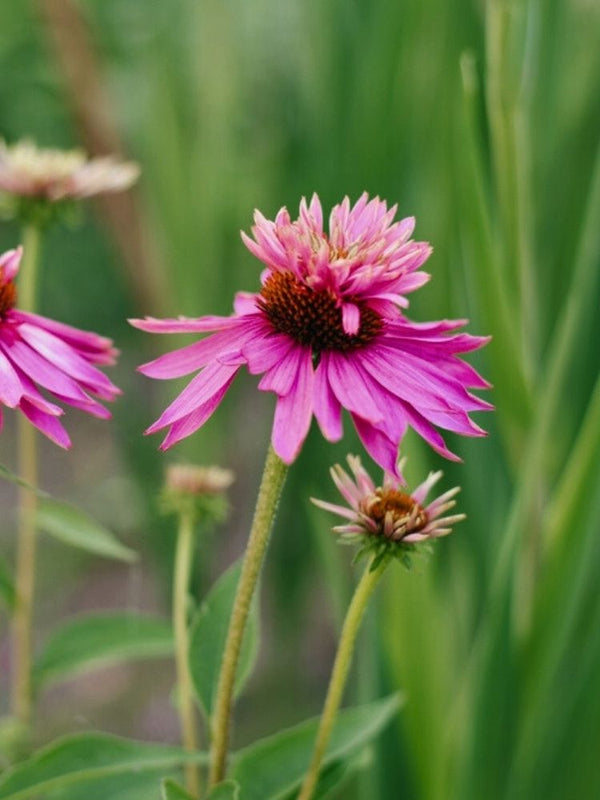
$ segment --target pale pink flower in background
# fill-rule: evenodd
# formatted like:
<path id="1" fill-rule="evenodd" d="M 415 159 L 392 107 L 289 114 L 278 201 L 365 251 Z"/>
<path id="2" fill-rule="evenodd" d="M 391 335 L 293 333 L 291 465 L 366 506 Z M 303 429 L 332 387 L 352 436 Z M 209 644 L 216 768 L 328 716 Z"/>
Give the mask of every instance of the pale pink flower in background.
<path id="1" fill-rule="evenodd" d="M 59 420 L 65 411 L 41 392 L 45 389 L 58 402 L 74 407 L 101 418 L 110 418 L 110 412 L 93 397 L 111 401 L 121 392 L 95 365 L 114 365 L 118 353 L 110 339 L 63 324 L 39 315 L 19 310 L 16 306 L 17 288 L 14 281 L 19 269 L 23 248 L 6 252 L 0 258 L 0 429 L 2 425 L 2 405 L 19 410 L 46 436 L 63 448 L 71 447 L 69 436 Z"/>
<path id="2" fill-rule="evenodd" d="M 458 354 L 482 347 L 488 338 L 450 333 L 464 324 L 463 320 L 414 324 L 401 313 L 408 303 L 405 295 L 424 285 L 429 275 L 418 270 L 432 252 L 429 244 L 411 240 L 414 218 L 393 221 L 397 209 L 364 194 L 352 208 L 348 198 L 332 209 L 328 233 L 324 233 L 322 209 L 316 194 L 308 204 L 302 199 L 299 218 L 293 222 L 284 207 L 271 222 L 256 211 L 252 239 L 242 233 L 245 244 L 266 266 L 261 275 L 262 289 L 257 293 L 237 293 L 232 317 L 215 317 L 130 320 L 135 327 L 155 333 L 214 332 L 210 336 L 139 367 L 143 374 L 162 380 L 199 372 L 147 432 L 169 429 L 161 447 L 166 449 L 198 429 L 216 409 L 241 366 L 245 365 L 251 374 L 260 375 L 259 389 L 277 394 L 272 437 L 275 452 L 288 464 L 296 458 L 315 415 L 325 439 L 336 441 L 342 437 L 342 408 L 349 412 L 359 435 L 372 458 L 391 473 L 397 468 L 398 447 L 408 427 L 414 428 L 437 452 L 454 459 L 436 427 L 473 437 L 485 434 L 467 415 L 472 411 L 490 409 L 490 405 L 468 392 L 466 388 L 486 388 L 490 385 L 470 366 L 458 358 Z"/>
<path id="3" fill-rule="evenodd" d="M 73 198 L 82 198 L 103 193 L 121 191 L 129 188 L 139 177 L 139 168 L 135 163 L 121 161 L 111 156 L 88 159 L 83 151 L 39 148 L 30 140 L 23 140 L 10 146 L 0 139 L 0 190 L 17 196 L 42 198 L 51 201 Z"/>
<path id="4" fill-rule="evenodd" d="M 332 479 L 348 505 L 339 505 L 312 498 L 312 502 L 319 507 L 345 518 L 347 523 L 332 528 L 349 542 L 367 541 L 371 538 L 410 545 L 447 535 L 452 532 L 452 525 L 464 519 L 464 514 L 443 515 L 455 506 L 454 496 L 460 491 L 458 487 L 453 488 L 426 504 L 427 495 L 442 476 L 442 472 L 431 472 L 423 483 L 410 493 L 404 490 L 401 483 L 391 473 L 384 473 L 383 486 L 377 487 L 356 456 L 349 455 L 347 459 L 352 475 L 348 474 L 340 465 L 335 465 L 331 470 Z"/>

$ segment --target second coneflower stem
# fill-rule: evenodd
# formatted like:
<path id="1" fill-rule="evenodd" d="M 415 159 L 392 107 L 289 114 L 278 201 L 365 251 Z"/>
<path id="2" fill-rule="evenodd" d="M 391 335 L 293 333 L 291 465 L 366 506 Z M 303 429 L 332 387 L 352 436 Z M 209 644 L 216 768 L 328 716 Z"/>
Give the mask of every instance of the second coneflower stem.
<path id="1" fill-rule="evenodd" d="M 32 660 L 33 638 L 33 611 L 35 591 L 36 556 L 37 544 L 36 525 L 38 470 L 37 438 L 34 426 L 23 415 L 19 415 L 18 426 L 18 465 L 19 475 L 31 488 L 19 488 L 19 506 L 16 569 L 16 602 L 13 620 L 12 707 L 14 715 L 23 723 L 29 724 L 32 713 Z M 24 251 L 18 287 L 19 307 L 26 311 L 34 311 L 40 243 L 40 231 L 36 225 L 28 225 L 23 232 Z"/>
<path id="2" fill-rule="evenodd" d="M 385 558 L 374 568 L 373 559 L 369 562 L 355 590 L 344 621 L 331 675 L 326 698 L 320 720 L 316 739 L 310 764 L 297 800 L 311 800 L 318 781 L 320 768 L 325 755 L 334 724 L 342 699 L 351 663 L 358 631 L 370 598 L 388 564 L 389 559 Z"/>
<path id="3" fill-rule="evenodd" d="M 172 613 L 175 642 L 175 656 L 177 680 L 177 694 L 182 740 L 185 751 L 196 752 L 198 748 L 198 737 L 192 683 L 188 660 L 189 646 L 188 607 L 189 584 L 194 551 L 194 519 L 192 513 L 183 511 L 179 515 L 179 525 L 176 548 L 173 587 Z M 185 781 L 187 790 L 197 799 L 200 795 L 201 783 L 198 765 L 189 763 L 185 767 Z"/>
<path id="4" fill-rule="evenodd" d="M 211 726 L 212 734 L 210 772 L 210 787 L 224 779 L 229 741 L 229 729 L 236 673 L 242 641 L 252 600 L 260 572 L 288 468 L 270 446 L 267 456 L 250 533 L 245 553 L 229 626 L 217 689 L 215 708 Z"/>

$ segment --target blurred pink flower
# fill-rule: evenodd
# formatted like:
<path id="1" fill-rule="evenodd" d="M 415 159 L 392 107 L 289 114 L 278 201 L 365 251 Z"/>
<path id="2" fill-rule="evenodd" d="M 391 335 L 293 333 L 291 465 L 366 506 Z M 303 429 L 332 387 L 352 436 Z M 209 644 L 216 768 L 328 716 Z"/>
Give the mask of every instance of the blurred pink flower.
<path id="1" fill-rule="evenodd" d="M 160 379 L 176 378 L 201 370 L 146 433 L 169 429 L 160 448 L 165 449 L 197 430 L 219 405 L 240 366 L 246 365 L 251 374 L 262 374 L 258 389 L 277 393 L 272 439 L 275 451 L 287 464 L 295 459 L 308 432 L 313 413 L 325 438 L 334 442 L 342 437 L 342 407 L 349 411 L 359 435 L 374 460 L 391 473 L 396 469 L 398 446 L 409 425 L 445 457 L 454 458 L 434 426 L 475 437 L 485 432 L 470 420 L 468 412 L 492 407 L 468 392 L 465 387 L 486 388 L 490 385 L 456 354 L 480 348 L 488 339 L 464 334 L 446 335 L 463 324 L 463 320 L 413 324 L 399 311 L 408 305 L 405 295 L 423 285 L 429 276 L 418 270 L 432 251 L 428 244 L 410 239 L 414 226 L 413 217 L 394 222 L 396 209 L 364 193 L 352 209 L 348 198 L 331 210 L 328 235 L 324 232 L 321 202 L 315 194 L 309 205 L 302 199 L 299 218 L 293 222 L 284 207 L 271 222 L 255 211 L 254 240 L 241 233 L 247 248 L 267 265 L 262 275 L 260 293 L 237 293 L 232 317 L 130 320 L 133 325 L 145 331 L 161 333 L 216 332 L 211 336 L 165 355 L 139 368 L 145 375 Z"/>
<path id="2" fill-rule="evenodd" d="M 139 177 L 139 168 L 135 163 L 121 161 L 111 156 L 90 159 L 80 150 L 66 150 L 39 148 L 29 140 L 20 141 L 11 146 L 0 140 L 0 190 L 19 196 L 43 198 L 52 202 L 68 198 L 82 198 L 102 193 L 120 191 L 129 188 Z"/>
<path id="3" fill-rule="evenodd" d="M 460 491 L 457 486 L 425 505 L 427 495 L 442 476 L 442 472 L 431 472 L 425 481 L 410 493 L 402 490 L 401 483 L 392 475 L 385 472 L 383 486 L 377 487 L 356 456 L 348 455 L 347 460 L 353 476 L 349 475 L 340 465 L 335 465 L 331 470 L 332 479 L 348 505 L 343 506 L 312 498 L 312 502 L 321 508 L 348 519 L 348 523 L 332 528 L 349 543 L 367 542 L 373 538 L 390 542 L 411 545 L 451 533 L 452 525 L 464 519 L 464 514 L 441 516 L 455 506 L 454 496 Z"/>
<path id="4" fill-rule="evenodd" d="M 18 272 L 23 248 L 5 252 L 0 258 L 0 429 L 2 425 L 2 405 L 19 409 L 44 435 L 65 449 L 71 444 L 68 434 L 58 419 L 64 412 L 62 408 L 49 400 L 39 391 L 44 388 L 60 402 L 80 409 L 100 418 L 109 418 L 111 413 L 88 393 L 104 400 L 113 400 L 121 391 L 92 364 L 109 365 L 115 363 L 118 352 L 112 345 L 112 340 L 16 308 L 17 290 L 14 280 Z"/>

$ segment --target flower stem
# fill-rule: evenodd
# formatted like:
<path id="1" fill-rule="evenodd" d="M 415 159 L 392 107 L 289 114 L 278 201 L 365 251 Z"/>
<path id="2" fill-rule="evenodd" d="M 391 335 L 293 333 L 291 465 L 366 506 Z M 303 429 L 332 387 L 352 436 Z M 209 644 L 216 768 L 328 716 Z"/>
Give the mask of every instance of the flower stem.
<path id="1" fill-rule="evenodd" d="M 356 588 L 345 618 L 317 734 L 311 762 L 297 800 L 308 800 L 312 797 L 318 781 L 320 766 L 324 757 L 343 694 L 351 662 L 357 634 L 369 600 L 373 592 L 388 564 L 389 559 L 385 558 L 376 568 L 372 569 L 373 561 L 369 562 Z"/>
<path id="2" fill-rule="evenodd" d="M 36 298 L 37 280 L 41 239 L 41 233 L 39 227 L 33 224 L 28 224 L 23 229 L 23 257 L 19 274 L 18 294 L 19 306 L 21 310 L 32 312 L 36 309 Z"/>
<path id="3" fill-rule="evenodd" d="M 13 620 L 13 638 L 14 656 L 12 674 L 12 711 L 20 721 L 26 724 L 30 722 L 32 710 L 32 660 L 33 610 L 35 590 L 36 540 L 36 522 L 37 496 L 30 488 L 20 488 L 19 493 L 19 508 L 16 577 L 16 605 Z M 35 307 L 35 293 L 40 241 L 40 231 L 35 225 L 29 225 L 23 231 L 24 250 L 19 283 L 19 305 L 22 310 L 33 311 Z M 34 426 L 23 416 L 19 414 L 18 427 L 18 452 L 19 474 L 30 486 L 37 487 L 38 479 L 37 439 Z"/>
<path id="4" fill-rule="evenodd" d="M 287 471 L 287 467 L 270 446 L 268 451 L 253 520 L 232 611 L 218 683 L 215 710 L 212 721 L 212 738 L 210 780 L 211 788 L 224 778 L 229 738 L 230 719 L 237 665 L 244 632 L 252 599 L 258 579 Z"/>
<path id="5" fill-rule="evenodd" d="M 198 748 L 198 740 L 191 678 L 188 659 L 189 645 L 189 634 L 187 612 L 189 582 L 193 557 L 194 543 L 193 516 L 189 513 L 182 512 L 179 516 L 179 526 L 175 558 L 172 607 L 175 642 L 175 654 L 179 713 L 183 746 L 186 751 L 196 752 Z M 196 798 L 200 796 L 200 774 L 197 764 L 186 764 L 185 769 L 186 788 Z"/>

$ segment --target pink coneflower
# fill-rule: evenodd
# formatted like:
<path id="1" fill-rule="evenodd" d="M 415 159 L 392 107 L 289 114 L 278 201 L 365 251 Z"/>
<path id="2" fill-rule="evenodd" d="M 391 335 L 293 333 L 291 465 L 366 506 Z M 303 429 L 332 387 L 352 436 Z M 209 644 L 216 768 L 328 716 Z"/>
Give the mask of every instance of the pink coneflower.
<path id="1" fill-rule="evenodd" d="M 450 534 L 452 525 L 464 519 L 464 514 L 442 515 L 455 506 L 454 498 L 460 489 L 456 487 L 444 493 L 429 503 L 425 503 L 428 494 L 441 477 L 443 472 L 431 472 L 425 481 L 409 494 L 400 482 L 390 473 L 384 473 L 383 485 L 377 487 L 356 456 L 349 455 L 347 459 L 352 475 L 348 474 L 340 465 L 335 465 L 331 470 L 332 479 L 348 505 L 343 506 L 312 498 L 312 502 L 321 508 L 343 517 L 347 522 L 332 529 L 342 536 L 344 543 L 363 545 L 364 550 L 381 549 L 381 553 L 389 553 L 404 556 L 410 546 Z"/>
<path id="2" fill-rule="evenodd" d="M 16 308 L 17 290 L 14 280 L 18 272 L 23 248 L 6 252 L 0 258 L 0 403 L 10 408 L 17 408 L 46 436 L 62 447 L 69 448 L 71 443 L 68 435 L 58 418 L 65 412 L 60 406 L 50 401 L 41 393 L 40 388 L 46 390 L 60 402 L 80 409 L 100 418 L 110 418 L 110 412 L 90 395 L 109 401 L 121 392 L 94 364 L 107 365 L 115 363 L 118 352 L 112 345 L 112 340 Z M 2 424 L 2 410 L 0 406 L 0 428 Z"/>
<path id="3" fill-rule="evenodd" d="M 111 156 L 90 159 L 80 150 L 65 151 L 57 149 L 39 148 L 30 140 L 23 140 L 11 146 L 0 140 L 0 190 L 19 196 L 41 198 L 51 201 L 57 201 L 69 198 L 82 198 L 102 193 L 119 191 L 129 188 L 139 176 L 139 167 L 134 163 L 121 161 Z"/>
<path id="4" fill-rule="evenodd" d="M 474 437 L 485 433 L 469 419 L 468 412 L 492 407 L 468 392 L 466 387 L 485 388 L 490 385 L 471 367 L 457 358 L 457 354 L 480 348 L 488 339 L 464 334 L 447 335 L 464 324 L 463 320 L 416 324 L 408 320 L 400 310 L 408 305 L 405 295 L 423 285 L 429 277 L 419 269 L 432 251 L 428 244 L 410 239 L 414 226 L 413 217 L 394 222 L 396 208 L 363 194 L 352 209 L 348 197 L 331 211 L 328 234 L 323 231 L 322 208 L 315 194 L 309 205 L 302 199 L 299 218 L 293 222 L 284 207 L 272 222 L 255 212 L 254 240 L 241 233 L 247 248 L 265 264 L 260 293 L 238 293 L 232 317 L 131 320 L 133 326 L 156 333 L 213 332 L 210 336 L 139 367 L 145 375 L 164 380 L 200 371 L 147 432 L 169 428 L 161 447 L 166 449 L 198 429 L 218 406 L 239 368 L 245 364 L 251 374 L 262 374 L 259 389 L 277 393 L 272 439 L 275 451 L 286 464 L 294 460 L 308 432 L 313 413 L 325 437 L 332 442 L 342 438 L 342 407 L 349 411 L 359 435 L 372 458 L 391 473 L 396 469 L 399 442 L 410 425 L 445 457 L 455 458 L 434 426 Z"/>

